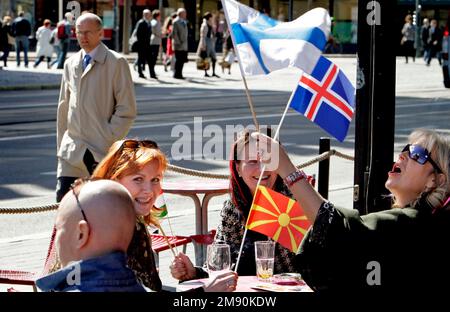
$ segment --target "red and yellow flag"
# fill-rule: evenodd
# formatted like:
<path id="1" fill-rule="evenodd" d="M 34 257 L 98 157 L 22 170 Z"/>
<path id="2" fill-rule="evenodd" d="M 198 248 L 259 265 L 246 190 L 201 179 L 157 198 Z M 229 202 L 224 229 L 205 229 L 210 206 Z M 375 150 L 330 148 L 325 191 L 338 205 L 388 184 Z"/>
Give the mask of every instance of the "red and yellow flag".
<path id="1" fill-rule="evenodd" d="M 311 224 L 307 219 L 300 205 L 296 201 L 263 186 L 259 186 L 256 192 L 255 197 L 249 215 L 246 226 L 249 229 L 266 235 L 292 251 L 297 252 L 304 236 Z"/>

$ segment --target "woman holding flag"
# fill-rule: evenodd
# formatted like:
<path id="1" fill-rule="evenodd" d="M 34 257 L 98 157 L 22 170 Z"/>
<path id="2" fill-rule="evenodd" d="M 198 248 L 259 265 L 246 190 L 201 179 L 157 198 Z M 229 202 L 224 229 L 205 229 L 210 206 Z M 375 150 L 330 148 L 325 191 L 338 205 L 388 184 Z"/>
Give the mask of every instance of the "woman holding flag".
<path id="1" fill-rule="evenodd" d="M 268 240 L 268 236 L 259 232 L 249 231 L 246 236 L 241 253 L 240 249 L 253 198 L 256 191 L 258 179 L 261 173 L 260 161 L 251 146 L 250 132 L 245 130 L 233 144 L 231 149 L 230 170 L 230 199 L 225 202 L 221 212 L 221 221 L 217 229 L 215 241 L 223 241 L 230 245 L 231 261 L 235 266 L 240 253 L 240 261 L 237 270 L 238 275 L 242 276 L 255 275 L 256 271 L 254 242 Z M 188 257 L 181 253 L 175 259 L 171 266 L 171 272 L 173 277 L 182 281 L 187 280 L 208 277 L 206 271 L 198 267 L 194 267 Z M 275 242 L 274 274 L 280 273 L 299 272 L 299 268 L 295 265 L 295 252 Z M 260 185 L 289 197 L 293 196 L 280 176 L 274 171 L 264 171 Z"/>
<path id="2" fill-rule="evenodd" d="M 388 175 L 385 186 L 392 193 L 393 209 L 360 216 L 357 210 L 336 207 L 322 197 L 305 179 L 305 174 L 293 165 L 284 149 L 274 140 L 262 134 L 252 134 L 259 142 L 260 153 L 264 162 L 277 161 L 276 172 L 287 181 L 294 198 L 299 202 L 309 221 L 313 223 L 301 245 L 297 258 L 302 275 L 309 286 L 318 291 L 385 290 L 413 290 L 431 287 L 448 283 L 450 276 L 450 260 L 447 250 L 450 235 L 450 213 L 449 200 L 450 186 L 449 172 L 450 142 L 448 138 L 431 130 L 416 130 L 409 136 L 409 142 L 401 152 Z M 271 156 L 268 147 L 279 152 Z"/>
<path id="3" fill-rule="evenodd" d="M 105 157 L 96 168 L 92 175 L 92 179 L 110 179 L 118 182 L 125 186 L 134 200 L 136 216 L 136 225 L 134 234 L 128 250 L 128 265 L 135 273 L 138 279 L 144 285 L 155 291 L 161 291 L 162 285 L 158 272 L 152 248 L 150 235 L 146 226 L 160 227 L 158 216 L 163 215 L 165 211 L 154 207 L 155 202 L 162 192 L 162 184 L 163 175 L 167 167 L 167 159 L 163 152 L 159 149 L 156 142 L 149 140 L 140 140 L 126 139 L 114 143 Z M 218 276 L 202 289 L 206 291 L 231 291 L 228 285 L 235 284 L 235 276 L 232 272 Z"/>

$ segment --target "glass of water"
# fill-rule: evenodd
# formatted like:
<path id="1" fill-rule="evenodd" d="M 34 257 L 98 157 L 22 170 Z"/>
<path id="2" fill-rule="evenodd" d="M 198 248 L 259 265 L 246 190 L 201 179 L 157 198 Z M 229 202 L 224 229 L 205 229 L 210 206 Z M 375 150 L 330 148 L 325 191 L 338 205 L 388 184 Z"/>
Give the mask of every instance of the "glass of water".
<path id="1" fill-rule="evenodd" d="M 256 269 L 256 273 L 258 280 L 266 282 L 270 282 L 273 275 L 274 266 L 274 262 L 275 242 L 271 241 L 255 241 L 255 253 Z"/>
<path id="2" fill-rule="evenodd" d="M 207 268 L 211 278 L 211 276 L 218 275 L 227 271 L 229 271 L 231 266 L 230 247 L 229 245 L 223 242 L 216 242 L 207 246 Z"/>

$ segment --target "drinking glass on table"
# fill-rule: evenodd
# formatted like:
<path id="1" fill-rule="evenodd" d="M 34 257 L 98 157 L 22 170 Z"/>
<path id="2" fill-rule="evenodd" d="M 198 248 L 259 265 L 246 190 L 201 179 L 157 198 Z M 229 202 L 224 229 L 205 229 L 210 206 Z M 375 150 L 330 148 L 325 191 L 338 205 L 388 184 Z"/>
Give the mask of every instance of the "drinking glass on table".
<path id="1" fill-rule="evenodd" d="M 228 244 L 221 242 L 216 242 L 207 246 L 207 267 L 210 277 L 213 277 L 220 274 L 230 270 L 231 264 L 230 247 Z"/>
<path id="2" fill-rule="evenodd" d="M 274 265 L 274 260 L 275 242 L 271 241 L 255 241 L 255 250 L 256 272 L 258 280 L 266 282 L 270 282 L 273 275 Z"/>

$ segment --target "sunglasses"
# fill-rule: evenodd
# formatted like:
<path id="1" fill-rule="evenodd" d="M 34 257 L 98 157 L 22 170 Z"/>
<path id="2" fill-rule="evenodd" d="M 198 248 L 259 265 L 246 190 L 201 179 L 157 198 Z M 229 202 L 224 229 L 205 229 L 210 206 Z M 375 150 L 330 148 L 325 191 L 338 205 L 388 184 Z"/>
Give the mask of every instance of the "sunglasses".
<path id="1" fill-rule="evenodd" d="M 151 140 L 140 140 L 126 139 L 128 140 L 124 140 L 122 144 L 120 149 L 127 148 L 132 149 L 136 149 L 140 147 L 153 148 L 158 149 L 158 147 L 157 143 Z"/>
<path id="2" fill-rule="evenodd" d="M 72 184 L 70 188 L 74 195 L 78 206 L 82 214 L 84 221 L 86 221 L 86 223 L 89 223 L 87 219 L 86 215 L 82 207 L 78 197 L 78 193 L 74 190 L 77 188 L 80 189 L 82 185 L 92 180 L 88 179 L 85 179 L 79 178 Z"/>
<path id="3" fill-rule="evenodd" d="M 402 153 L 408 151 L 408 154 L 409 158 L 419 163 L 419 164 L 423 165 L 428 161 L 438 173 L 442 173 L 442 171 L 435 161 L 433 161 L 430 154 L 427 149 L 424 148 L 418 145 L 412 144 L 408 144 L 403 148 Z"/>

